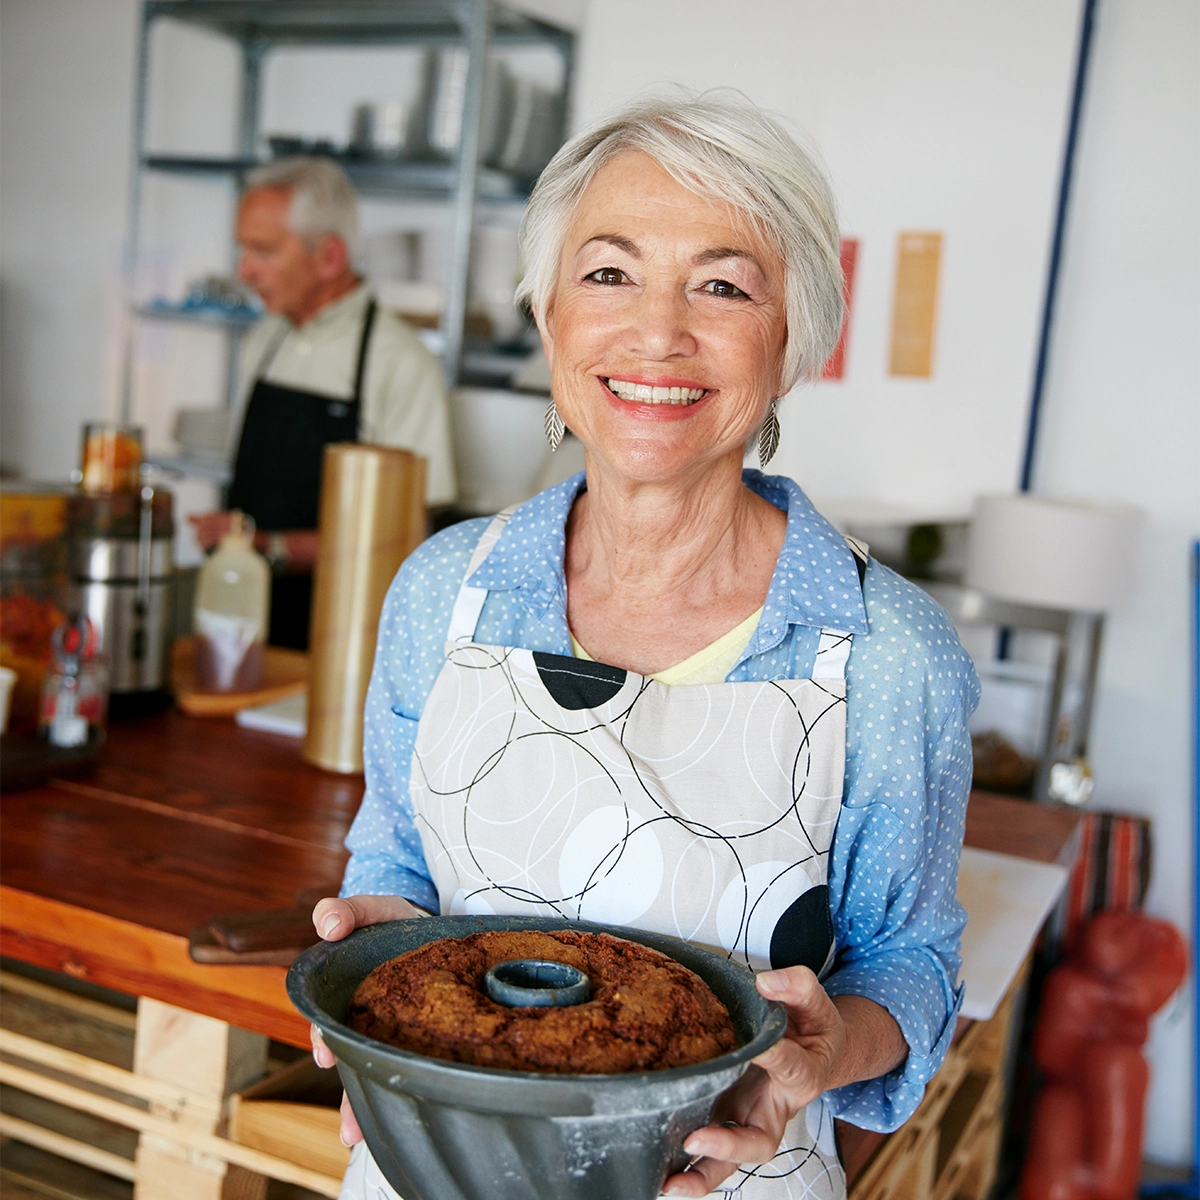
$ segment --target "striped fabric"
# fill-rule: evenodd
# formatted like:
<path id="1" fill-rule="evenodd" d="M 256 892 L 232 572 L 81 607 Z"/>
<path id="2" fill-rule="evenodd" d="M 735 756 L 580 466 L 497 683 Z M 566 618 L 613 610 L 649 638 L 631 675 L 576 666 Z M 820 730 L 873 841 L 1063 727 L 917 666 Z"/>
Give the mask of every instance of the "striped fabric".
<path id="1" fill-rule="evenodd" d="M 1053 961 L 1068 951 L 1080 927 L 1096 912 L 1140 910 L 1151 878 L 1151 827 L 1148 819 L 1124 814 L 1088 811 L 1082 814 L 1079 853 L 1064 895 L 1047 925 L 1044 950 Z"/>

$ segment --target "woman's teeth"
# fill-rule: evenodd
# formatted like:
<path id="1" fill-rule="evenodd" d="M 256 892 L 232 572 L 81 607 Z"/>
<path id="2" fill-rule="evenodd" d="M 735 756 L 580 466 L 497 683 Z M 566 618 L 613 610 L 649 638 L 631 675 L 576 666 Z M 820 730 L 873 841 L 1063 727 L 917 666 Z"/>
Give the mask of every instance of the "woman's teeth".
<path id="1" fill-rule="evenodd" d="M 612 378 L 605 380 L 609 390 L 622 399 L 641 403 L 690 405 L 703 397 L 708 389 L 655 386 L 634 383 Z"/>

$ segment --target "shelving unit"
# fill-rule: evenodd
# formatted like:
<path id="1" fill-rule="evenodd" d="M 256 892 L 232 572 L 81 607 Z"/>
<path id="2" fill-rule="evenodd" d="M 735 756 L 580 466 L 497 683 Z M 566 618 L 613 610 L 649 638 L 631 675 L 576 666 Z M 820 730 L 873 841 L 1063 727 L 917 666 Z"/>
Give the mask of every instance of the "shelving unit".
<path id="1" fill-rule="evenodd" d="M 574 55 L 574 33 L 491 0 L 147 0 L 142 11 L 136 76 L 131 197 L 127 235 L 126 290 L 129 312 L 122 367 L 122 419 L 133 417 L 134 326 L 142 320 L 166 321 L 226 331 L 226 402 L 236 386 L 238 337 L 252 323 L 239 315 L 165 309 L 140 302 L 135 295 L 135 272 L 142 251 L 143 185 L 148 174 L 238 180 L 247 171 L 269 159 L 261 155 L 260 101 L 263 62 L 272 50 L 301 47 L 466 46 L 468 55 L 461 137 L 456 157 L 449 161 L 381 159 L 350 155 L 333 155 L 362 195 L 444 202 L 450 209 L 450 243 L 439 349 L 448 381 L 456 384 L 463 370 L 469 260 L 476 201 L 518 200 L 527 194 L 529 183 L 479 163 L 485 63 L 489 51 L 497 47 L 548 46 L 560 53 L 564 67 L 564 95 L 568 95 Z M 235 151 L 229 158 L 151 153 L 146 146 L 152 28 L 162 20 L 182 22 L 231 39 L 240 49 L 241 83 Z M 489 347 L 481 347 L 484 362 L 489 360 Z"/>

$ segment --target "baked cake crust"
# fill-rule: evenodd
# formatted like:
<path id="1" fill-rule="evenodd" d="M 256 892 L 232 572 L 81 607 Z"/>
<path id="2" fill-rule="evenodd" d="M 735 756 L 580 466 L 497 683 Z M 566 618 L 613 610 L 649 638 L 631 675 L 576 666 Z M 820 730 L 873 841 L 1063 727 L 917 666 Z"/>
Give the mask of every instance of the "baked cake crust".
<path id="1" fill-rule="evenodd" d="M 495 931 L 433 941 L 382 964 L 363 980 L 351 999 L 344 1023 L 365 1036 L 423 1055 L 488 1067 L 556 1073 L 619 1073 L 670 1068 L 702 1062 L 733 1050 L 737 1043 L 727 1010 L 700 978 L 667 955 L 609 934 L 569 931 Z M 541 959 L 566 963 L 584 972 L 591 979 L 591 1000 L 571 1007 L 511 1008 L 494 1003 L 483 991 L 483 977 L 493 965 L 513 959 Z"/>

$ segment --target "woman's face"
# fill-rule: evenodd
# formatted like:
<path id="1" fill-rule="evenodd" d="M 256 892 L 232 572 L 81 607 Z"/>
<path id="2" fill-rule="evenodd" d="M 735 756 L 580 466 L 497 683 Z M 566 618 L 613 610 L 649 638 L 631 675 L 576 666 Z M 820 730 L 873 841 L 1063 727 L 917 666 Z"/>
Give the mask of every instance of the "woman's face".
<path id="1" fill-rule="evenodd" d="M 565 238 L 555 291 L 541 323 L 557 404 L 565 422 L 589 450 L 629 479 L 647 482 L 665 480 L 736 453 L 739 457 L 776 393 L 786 334 L 783 267 L 775 253 L 742 217 L 685 189 L 645 153 L 629 151 L 602 167 L 581 199 Z"/>

